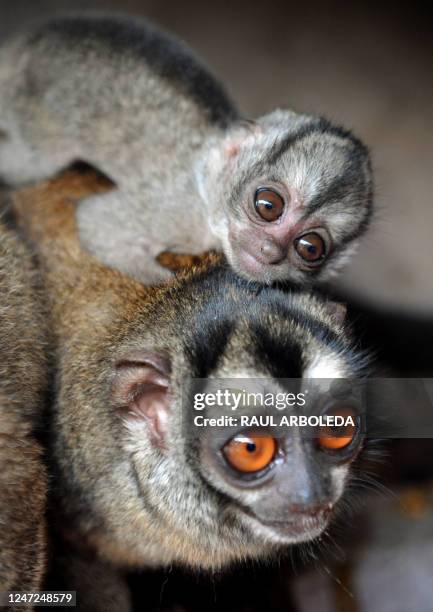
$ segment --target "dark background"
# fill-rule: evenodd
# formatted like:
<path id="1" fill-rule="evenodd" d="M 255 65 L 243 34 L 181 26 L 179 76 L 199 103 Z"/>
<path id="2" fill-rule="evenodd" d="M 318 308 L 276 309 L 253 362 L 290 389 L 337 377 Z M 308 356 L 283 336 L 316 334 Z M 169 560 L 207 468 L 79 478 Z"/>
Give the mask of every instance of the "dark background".
<path id="1" fill-rule="evenodd" d="M 301 111 L 323 114 L 355 130 L 371 147 L 376 171 L 378 214 L 373 228 L 346 274 L 338 282 L 338 290 L 368 304 L 353 312 L 358 335 L 377 346 L 378 355 L 402 375 L 415 376 L 433 372 L 433 296 L 433 43 L 431 2 L 392 3 L 304 1 L 232 2 L 141 0 L 94 1 L 71 0 L 0 0 L 0 39 L 34 19 L 65 10 L 113 9 L 147 16 L 186 41 L 208 62 L 247 116 L 256 116 L 282 105 Z M 388 457 L 383 467 L 363 479 L 361 493 L 349 503 L 358 511 L 345 515 L 335 531 L 317 547 L 297 551 L 275 564 L 236 569 L 227 574 L 204 577 L 174 570 L 132 575 L 137 610 L 220 610 L 242 612 L 292 609 L 301 612 L 407 612 L 414 609 L 433 612 L 433 488 L 430 482 L 433 466 L 433 453 L 429 440 L 383 446 Z M 410 318 L 388 314 L 403 309 Z M 425 320 L 412 321 L 414 313 L 422 314 Z"/>

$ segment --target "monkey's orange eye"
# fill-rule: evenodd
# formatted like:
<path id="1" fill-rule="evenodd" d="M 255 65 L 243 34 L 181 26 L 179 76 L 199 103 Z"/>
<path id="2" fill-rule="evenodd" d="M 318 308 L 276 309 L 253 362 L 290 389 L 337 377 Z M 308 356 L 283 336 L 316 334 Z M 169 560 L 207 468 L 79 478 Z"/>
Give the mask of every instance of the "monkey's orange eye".
<path id="1" fill-rule="evenodd" d="M 327 256 L 327 248 L 324 240 L 317 232 L 311 232 L 295 239 L 294 244 L 296 250 L 299 256 L 308 263 L 320 263 Z"/>
<path id="2" fill-rule="evenodd" d="M 277 192 L 267 188 L 260 188 L 256 190 L 254 205 L 259 216 L 264 220 L 268 222 L 272 222 L 278 219 L 282 215 L 284 208 L 284 200 Z"/>
<path id="3" fill-rule="evenodd" d="M 342 417 L 342 419 L 335 419 L 335 424 L 321 427 L 317 439 L 318 445 L 322 448 L 329 450 L 339 450 L 348 446 L 354 438 L 357 432 L 357 415 L 353 408 L 347 407 L 339 407 L 327 413 L 325 416 L 338 417 Z M 341 425 L 338 423 L 344 421 Z"/>
<path id="4" fill-rule="evenodd" d="M 268 436 L 246 435 L 240 434 L 231 439 L 225 446 L 223 451 L 226 459 L 231 466 L 238 471 L 248 473 L 257 472 L 267 467 L 274 458 L 276 450 L 276 443 L 274 438 Z"/>

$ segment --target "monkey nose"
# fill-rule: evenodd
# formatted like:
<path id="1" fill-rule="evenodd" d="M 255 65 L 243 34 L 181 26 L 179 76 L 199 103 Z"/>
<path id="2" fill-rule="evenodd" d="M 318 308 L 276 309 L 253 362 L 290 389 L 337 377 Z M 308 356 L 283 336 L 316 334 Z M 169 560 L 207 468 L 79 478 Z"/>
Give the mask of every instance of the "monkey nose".
<path id="1" fill-rule="evenodd" d="M 264 240 L 261 246 L 261 254 L 265 261 L 270 264 L 276 264 L 280 262 L 285 258 L 286 254 L 286 250 L 278 243 L 274 240 L 269 238 Z"/>

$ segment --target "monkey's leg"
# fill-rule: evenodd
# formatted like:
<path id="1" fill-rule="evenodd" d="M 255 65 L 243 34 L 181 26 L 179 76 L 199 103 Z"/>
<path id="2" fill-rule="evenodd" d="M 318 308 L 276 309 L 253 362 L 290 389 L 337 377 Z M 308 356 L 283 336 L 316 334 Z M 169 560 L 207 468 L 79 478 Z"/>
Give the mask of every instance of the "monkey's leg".
<path id="1" fill-rule="evenodd" d="M 130 612 L 132 608 L 131 598 L 129 588 L 121 573 L 117 571 L 109 565 L 95 559 L 88 559 L 73 553 L 64 553 L 54 558 L 55 575 L 49 578 L 49 588 L 53 590 L 67 590 L 76 591 L 77 605 L 77 610 L 81 612 Z"/>
<path id="2" fill-rule="evenodd" d="M 161 241 L 153 243 L 150 231 L 148 236 L 140 232 L 140 225 L 146 233 L 146 224 L 141 225 L 137 218 L 140 213 L 134 214 L 137 209 L 137 203 L 133 197 L 117 189 L 109 192 L 92 196 L 80 202 L 77 209 L 77 224 L 81 245 L 98 259 L 102 263 L 140 281 L 145 284 L 159 284 L 171 277 L 171 272 L 159 264 L 155 259 L 158 254 L 165 249 Z"/>

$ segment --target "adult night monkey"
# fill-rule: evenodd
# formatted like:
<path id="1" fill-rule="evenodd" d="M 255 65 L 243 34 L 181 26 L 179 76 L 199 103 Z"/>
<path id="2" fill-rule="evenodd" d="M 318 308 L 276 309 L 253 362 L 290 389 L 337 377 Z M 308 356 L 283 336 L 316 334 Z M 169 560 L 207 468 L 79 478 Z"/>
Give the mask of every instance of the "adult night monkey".
<path id="1" fill-rule="evenodd" d="M 322 118 L 278 109 L 252 122 L 244 120 L 207 68 L 180 42 L 140 20 L 121 15 L 60 17 L 14 38 L 1 49 L 0 56 L 0 177 L 12 184 L 49 177 L 78 159 L 94 166 L 115 182 L 118 188 L 110 193 L 87 198 L 78 206 L 77 217 L 81 244 L 106 264 L 147 283 L 163 281 L 169 274 L 154 258 L 163 251 L 198 253 L 210 249 L 222 249 L 234 270 L 247 278 L 268 283 L 287 279 L 303 285 L 327 279 L 345 263 L 369 222 L 372 203 L 372 179 L 368 150 L 354 135 Z"/>
<path id="2" fill-rule="evenodd" d="M 301 290 L 284 291 L 245 281 L 215 257 L 160 288 L 146 287 L 103 266 L 81 250 L 75 234 L 73 200 L 107 188 L 91 176 L 72 175 L 17 194 L 14 201 L 20 226 L 35 247 L 50 302 L 56 347 L 58 395 L 52 410 L 52 455 L 57 522 L 65 545 L 54 567 L 60 576 L 52 586 L 76 590 L 81 610 L 130 610 L 129 596 L 121 572 L 129 567 L 153 567 L 177 564 L 195 568 L 219 568 L 241 559 L 268 557 L 280 553 L 293 543 L 311 540 L 323 533 L 340 502 L 363 445 L 363 432 L 356 426 L 342 439 L 317 433 L 304 439 L 297 430 L 278 437 L 263 429 L 211 430 L 202 435 L 190 426 L 193 379 L 265 377 L 275 391 L 283 378 L 305 379 L 364 376 L 366 363 L 345 330 L 342 308 Z M 342 407 L 339 399 L 319 406 L 329 414 L 338 414 Z"/>

